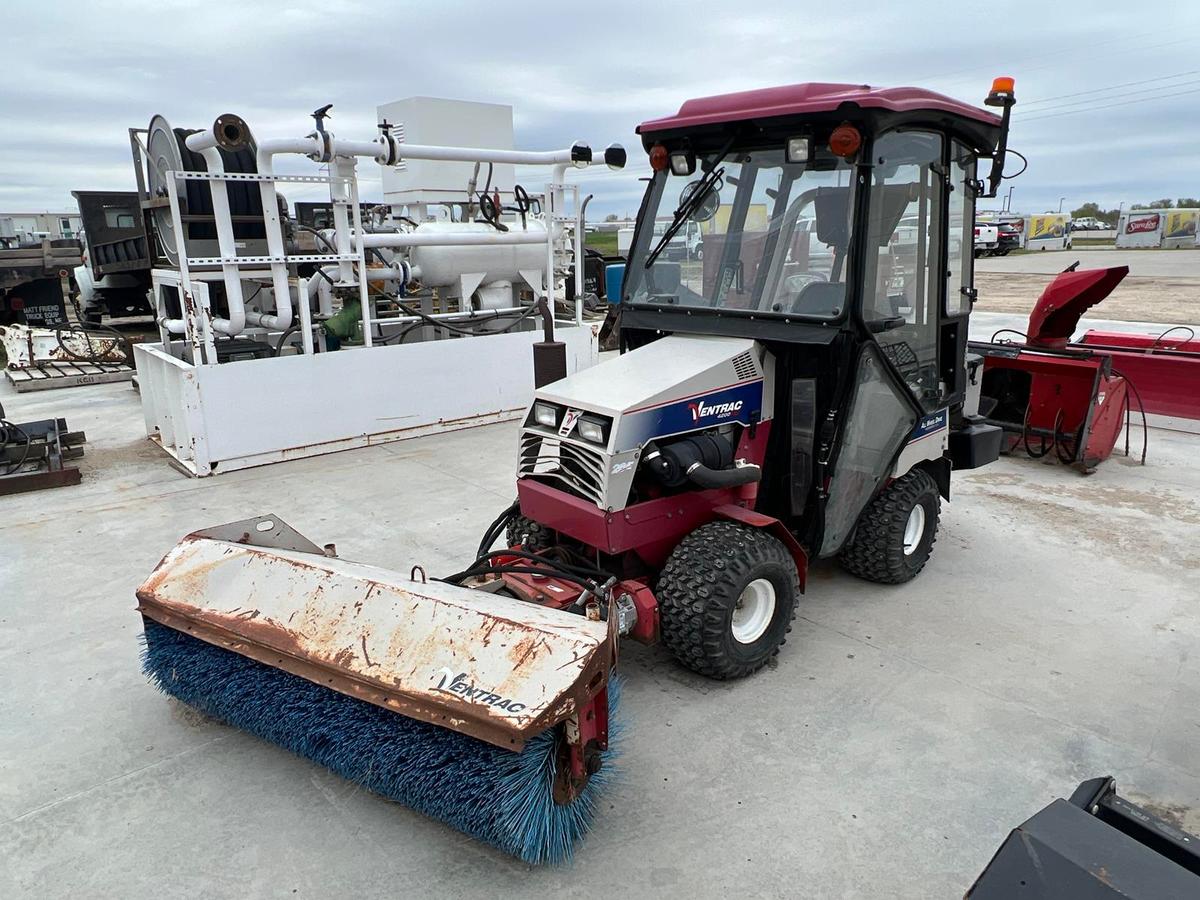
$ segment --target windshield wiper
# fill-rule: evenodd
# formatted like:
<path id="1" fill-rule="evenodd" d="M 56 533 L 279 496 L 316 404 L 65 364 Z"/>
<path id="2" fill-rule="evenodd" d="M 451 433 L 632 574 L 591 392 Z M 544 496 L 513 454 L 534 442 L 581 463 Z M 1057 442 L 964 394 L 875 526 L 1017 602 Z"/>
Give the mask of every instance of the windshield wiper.
<path id="1" fill-rule="evenodd" d="M 695 188 L 674 212 L 672 221 L 656 245 L 647 256 L 644 268 L 649 268 L 657 259 L 682 226 L 701 204 L 724 174 L 724 168 L 717 168 L 731 150 L 734 139 L 731 139 L 714 159 L 707 174 L 697 183 Z"/>

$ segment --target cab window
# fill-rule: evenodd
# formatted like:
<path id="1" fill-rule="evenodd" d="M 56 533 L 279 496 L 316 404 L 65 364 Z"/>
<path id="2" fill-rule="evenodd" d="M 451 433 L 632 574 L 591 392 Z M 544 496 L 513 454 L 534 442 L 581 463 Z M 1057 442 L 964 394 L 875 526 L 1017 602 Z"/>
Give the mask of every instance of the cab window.
<path id="1" fill-rule="evenodd" d="M 946 304 L 946 313 L 950 316 L 964 315 L 970 312 L 971 301 L 969 291 L 973 283 L 973 245 L 974 239 L 972 194 L 976 168 L 973 153 L 959 142 L 952 142 L 951 149 L 948 207 L 948 228 Z"/>
<path id="2" fill-rule="evenodd" d="M 918 401 L 927 409 L 936 409 L 944 401 L 938 366 L 938 325 L 940 304 L 946 281 L 941 242 L 944 182 L 943 139 L 939 134 L 917 131 L 890 132 L 874 142 L 871 193 L 863 287 L 862 317 L 874 334 L 884 354 Z M 950 239 L 961 255 L 961 230 Z"/>

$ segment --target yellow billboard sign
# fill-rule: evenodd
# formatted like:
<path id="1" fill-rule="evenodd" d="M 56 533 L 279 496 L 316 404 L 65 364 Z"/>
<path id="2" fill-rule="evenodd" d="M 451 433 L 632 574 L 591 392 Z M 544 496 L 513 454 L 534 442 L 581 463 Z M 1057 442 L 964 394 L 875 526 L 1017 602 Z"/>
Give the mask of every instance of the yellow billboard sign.
<path id="1" fill-rule="evenodd" d="M 769 218 L 767 203 L 752 203 L 747 208 L 745 220 L 742 231 L 751 233 L 767 231 Z M 702 224 L 702 234 L 723 234 L 728 232 L 732 205 L 724 203 L 718 210 L 714 218 Z"/>
<path id="2" fill-rule="evenodd" d="M 1166 223 L 1163 238 L 1195 238 L 1197 231 L 1197 224 L 1200 211 L 1194 210 L 1178 210 L 1167 212 Z"/>
<path id="3" fill-rule="evenodd" d="M 1030 241 L 1061 238 L 1066 235 L 1068 218 L 1066 215 L 1058 214 L 1031 216 L 1027 238 Z"/>

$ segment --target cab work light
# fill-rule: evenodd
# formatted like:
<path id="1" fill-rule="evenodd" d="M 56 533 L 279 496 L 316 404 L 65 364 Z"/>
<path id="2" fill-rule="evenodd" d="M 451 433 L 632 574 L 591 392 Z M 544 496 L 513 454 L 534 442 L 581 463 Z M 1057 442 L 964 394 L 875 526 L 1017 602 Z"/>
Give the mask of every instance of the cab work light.
<path id="1" fill-rule="evenodd" d="M 807 163 L 810 158 L 810 140 L 806 137 L 796 137 L 788 139 L 786 147 L 786 158 L 788 163 Z"/>
<path id="2" fill-rule="evenodd" d="M 672 173 L 678 176 L 684 176 L 692 174 L 695 170 L 696 166 L 695 154 L 690 151 L 677 151 L 670 154 L 670 165 Z"/>

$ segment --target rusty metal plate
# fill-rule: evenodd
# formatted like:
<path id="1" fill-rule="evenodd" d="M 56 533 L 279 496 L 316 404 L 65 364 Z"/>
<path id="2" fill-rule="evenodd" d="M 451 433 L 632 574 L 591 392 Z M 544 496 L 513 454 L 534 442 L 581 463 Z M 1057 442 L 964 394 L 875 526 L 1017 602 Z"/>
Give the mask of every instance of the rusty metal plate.
<path id="1" fill-rule="evenodd" d="M 338 691 L 412 717 L 472 735 L 499 746 L 519 750 L 529 737 L 567 718 L 604 686 L 615 655 L 615 640 L 606 623 L 485 592 L 437 582 L 417 583 L 400 573 L 300 550 L 251 546 L 256 531 L 237 526 L 190 535 L 172 550 L 137 591 L 140 612 L 147 618 Z M 216 532 L 230 539 L 205 536 Z"/>

